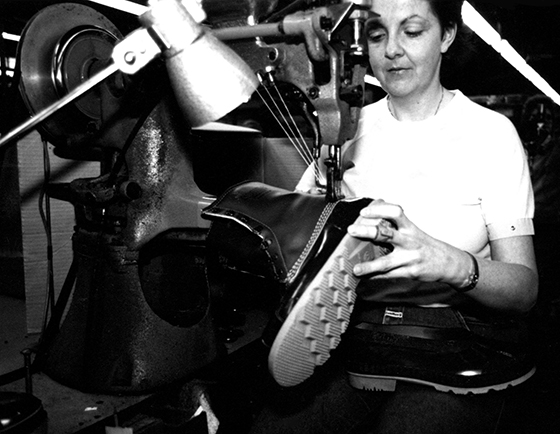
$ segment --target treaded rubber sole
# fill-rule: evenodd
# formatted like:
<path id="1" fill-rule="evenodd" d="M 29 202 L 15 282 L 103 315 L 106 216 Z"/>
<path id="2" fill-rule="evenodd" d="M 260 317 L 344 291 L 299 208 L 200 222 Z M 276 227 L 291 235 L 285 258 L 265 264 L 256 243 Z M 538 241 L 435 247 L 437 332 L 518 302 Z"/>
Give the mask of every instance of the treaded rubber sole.
<path id="1" fill-rule="evenodd" d="M 465 388 L 440 384 L 424 380 L 404 377 L 361 374 L 348 372 L 348 379 L 351 386 L 357 389 L 375 391 L 386 391 L 390 392 L 395 390 L 397 381 L 408 382 L 432 387 L 439 391 L 463 395 L 470 394 L 484 394 L 492 390 L 497 391 L 506 389 L 520 384 L 532 377 L 537 368 L 533 368 L 528 372 L 520 377 L 503 383 L 481 387 Z"/>
<path id="2" fill-rule="evenodd" d="M 339 345 L 341 336 L 348 326 L 356 297 L 355 289 L 359 280 L 353 273 L 354 264 L 370 260 L 382 255 L 380 248 L 372 243 L 346 235 L 336 248 L 304 292 L 283 323 L 271 347 L 268 359 L 269 371 L 279 385 L 287 387 L 294 386 L 304 381 L 313 374 L 315 367 L 322 365 L 328 360 L 331 351 Z"/>

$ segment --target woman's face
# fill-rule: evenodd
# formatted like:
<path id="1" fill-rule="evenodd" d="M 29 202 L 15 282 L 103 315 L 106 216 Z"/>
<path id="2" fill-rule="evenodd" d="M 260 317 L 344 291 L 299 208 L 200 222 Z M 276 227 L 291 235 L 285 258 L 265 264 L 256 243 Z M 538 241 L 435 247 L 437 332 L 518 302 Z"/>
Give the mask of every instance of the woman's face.
<path id="1" fill-rule="evenodd" d="M 367 31 L 370 62 L 374 75 L 380 82 L 385 91 L 394 97 L 404 97 L 414 95 L 420 95 L 433 86 L 439 87 L 439 72 L 441 61 L 441 55 L 448 49 L 455 35 L 455 31 L 447 31 L 442 34 L 442 28 L 438 20 L 432 11 L 431 6 L 428 0 L 373 0 L 372 11 L 380 16 L 368 21 Z"/>

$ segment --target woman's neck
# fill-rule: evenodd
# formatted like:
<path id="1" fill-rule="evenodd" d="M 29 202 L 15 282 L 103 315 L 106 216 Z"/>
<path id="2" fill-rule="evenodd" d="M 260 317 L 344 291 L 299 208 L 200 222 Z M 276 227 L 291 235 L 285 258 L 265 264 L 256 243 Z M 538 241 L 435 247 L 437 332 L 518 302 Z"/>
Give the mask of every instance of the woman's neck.
<path id="1" fill-rule="evenodd" d="M 445 102 L 447 92 L 445 88 L 440 84 L 435 92 L 431 92 L 430 95 L 424 95 L 419 99 L 411 100 L 411 98 L 401 98 L 388 96 L 388 108 L 392 116 L 399 121 L 421 121 L 432 117 L 438 114 L 442 106 Z"/>

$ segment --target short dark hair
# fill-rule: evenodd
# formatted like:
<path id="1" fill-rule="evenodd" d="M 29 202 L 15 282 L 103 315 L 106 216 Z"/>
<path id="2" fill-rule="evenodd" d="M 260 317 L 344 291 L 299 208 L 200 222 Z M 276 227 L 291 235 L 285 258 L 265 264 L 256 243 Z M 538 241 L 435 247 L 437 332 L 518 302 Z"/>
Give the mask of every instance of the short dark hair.
<path id="1" fill-rule="evenodd" d="M 442 81 L 452 81 L 453 74 L 471 60 L 475 49 L 472 30 L 463 24 L 462 11 L 464 0 L 425 0 L 429 3 L 433 13 L 438 20 L 442 28 L 442 32 L 446 30 L 456 28 L 457 30 L 455 40 L 448 50 L 443 56 L 442 71 Z"/>
<path id="2" fill-rule="evenodd" d="M 443 30 L 451 29 L 456 26 L 458 30 L 462 28 L 463 23 L 462 16 L 462 7 L 465 0 L 427 0 L 432 8 L 432 11 L 441 24 Z"/>

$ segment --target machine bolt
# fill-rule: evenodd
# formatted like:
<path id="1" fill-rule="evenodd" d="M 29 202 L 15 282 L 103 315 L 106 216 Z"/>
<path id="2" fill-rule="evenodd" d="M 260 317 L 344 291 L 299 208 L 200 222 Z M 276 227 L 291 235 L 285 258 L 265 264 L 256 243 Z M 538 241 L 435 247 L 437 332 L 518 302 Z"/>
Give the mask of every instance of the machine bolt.
<path id="1" fill-rule="evenodd" d="M 319 97 L 319 93 L 320 93 L 318 88 L 316 87 L 312 87 L 308 89 L 308 94 L 311 99 L 316 99 Z"/>
<path id="2" fill-rule="evenodd" d="M 124 60 L 127 64 L 132 65 L 136 62 L 136 56 L 134 52 L 130 51 L 128 52 L 126 52 L 124 56 Z"/>

